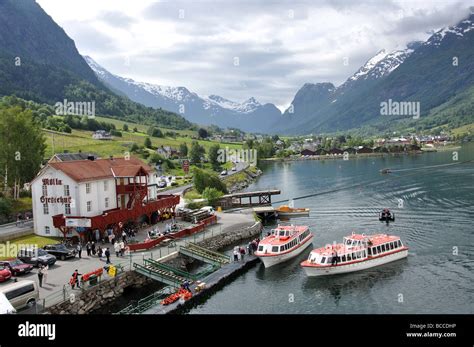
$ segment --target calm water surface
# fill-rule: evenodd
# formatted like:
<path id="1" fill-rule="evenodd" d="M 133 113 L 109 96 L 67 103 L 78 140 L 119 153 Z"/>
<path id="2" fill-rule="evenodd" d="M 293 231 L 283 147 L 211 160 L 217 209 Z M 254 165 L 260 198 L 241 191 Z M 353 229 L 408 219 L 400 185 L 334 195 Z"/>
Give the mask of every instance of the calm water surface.
<path id="1" fill-rule="evenodd" d="M 309 225 L 315 236 L 313 244 L 304 254 L 286 263 L 267 269 L 259 264 L 212 296 L 204 303 L 192 309 L 190 313 L 383 313 L 474 313 L 474 224 L 474 163 L 449 166 L 437 166 L 454 163 L 452 151 L 427 154 L 380 158 L 365 158 L 350 160 L 303 161 L 287 163 L 275 163 L 263 165 L 264 175 L 247 190 L 274 188 L 282 189 L 278 201 L 356 184 L 361 186 L 322 195 L 318 195 L 295 201 L 296 207 L 311 207 L 311 217 L 292 219 L 292 223 Z M 356 273 L 308 279 L 299 265 L 312 248 L 341 240 L 353 232 L 370 234 L 382 232 L 399 235 L 410 248 L 409 258 L 379 267 Z M 396 213 L 396 222 L 387 226 L 379 222 L 377 214 L 385 206 Z M 474 159 L 474 143 L 458 149 L 458 162 Z M 389 167 L 395 171 L 389 175 L 381 175 L 378 170 Z"/>

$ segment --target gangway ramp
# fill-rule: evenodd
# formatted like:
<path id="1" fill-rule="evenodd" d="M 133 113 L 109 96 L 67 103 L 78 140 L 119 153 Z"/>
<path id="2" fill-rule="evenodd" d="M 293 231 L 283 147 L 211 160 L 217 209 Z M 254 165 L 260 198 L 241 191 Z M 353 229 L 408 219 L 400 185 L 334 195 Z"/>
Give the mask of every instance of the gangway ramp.
<path id="1" fill-rule="evenodd" d="M 207 249 L 198 245 L 194 243 L 188 242 L 185 246 L 181 246 L 178 252 L 189 257 L 217 266 L 221 266 L 230 263 L 231 261 L 230 257 L 224 254 Z"/>

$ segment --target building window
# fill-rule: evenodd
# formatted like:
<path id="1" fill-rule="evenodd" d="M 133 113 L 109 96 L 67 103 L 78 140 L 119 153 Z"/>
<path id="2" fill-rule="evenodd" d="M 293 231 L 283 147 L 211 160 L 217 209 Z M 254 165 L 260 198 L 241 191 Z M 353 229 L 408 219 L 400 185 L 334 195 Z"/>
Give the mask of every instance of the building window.
<path id="1" fill-rule="evenodd" d="M 50 233 L 50 227 L 49 226 L 45 226 L 45 231 L 44 229 L 45 233 L 45 234 L 49 235 Z"/>
<path id="2" fill-rule="evenodd" d="M 47 196 L 48 194 L 47 190 L 48 186 L 47 185 L 43 185 L 42 188 L 42 194 L 43 196 Z"/>
<path id="3" fill-rule="evenodd" d="M 49 209 L 48 204 L 43 204 L 43 213 L 46 215 L 50 214 L 49 213 Z"/>
<path id="4" fill-rule="evenodd" d="M 86 194 L 89 194 L 91 190 L 91 184 L 90 183 L 86 183 Z"/>
<path id="5" fill-rule="evenodd" d="M 69 204 L 65 204 L 65 214 L 67 215 L 71 214 L 71 205 Z"/>
<path id="6" fill-rule="evenodd" d="M 64 195 L 66 196 L 70 196 L 70 192 L 69 185 L 64 185 Z"/>
<path id="7" fill-rule="evenodd" d="M 87 201 L 87 212 L 91 212 L 92 208 L 92 201 Z"/>
<path id="8" fill-rule="evenodd" d="M 105 198 L 105 208 L 109 208 L 109 198 Z"/>
<path id="9" fill-rule="evenodd" d="M 104 191 L 107 191 L 108 189 L 108 181 L 104 181 Z"/>

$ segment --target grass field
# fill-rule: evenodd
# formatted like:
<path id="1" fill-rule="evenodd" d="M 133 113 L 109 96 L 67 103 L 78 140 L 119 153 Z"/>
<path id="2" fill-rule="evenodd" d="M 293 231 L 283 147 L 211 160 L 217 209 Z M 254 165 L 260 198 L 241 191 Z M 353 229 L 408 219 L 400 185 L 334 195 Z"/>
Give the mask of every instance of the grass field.
<path id="1" fill-rule="evenodd" d="M 148 134 L 141 132 L 134 133 L 134 131 L 122 132 L 123 137 L 115 137 L 111 140 L 98 140 L 92 139 L 93 131 L 73 130 L 71 134 L 61 133 L 44 130 L 47 145 L 46 154 L 49 157 L 56 153 L 60 153 L 66 150 L 72 153 L 80 150 L 83 152 L 92 152 L 97 154 L 102 157 L 107 157 L 111 155 L 116 156 L 124 156 L 134 142 L 142 146 Z M 189 150 L 194 138 L 182 136 L 177 136 L 176 138 L 170 137 L 158 138 L 150 137 L 153 147 L 166 146 L 170 146 L 179 150 L 179 145 L 183 143 L 187 144 Z M 201 140 L 197 140 L 207 151 L 216 142 Z M 243 146 L 240 144 L 220 144 L 221 148 L 228 147 L 234 149 L 239 149 Z"/>
<path id="2" fill-rule="evenodd" d="M 458 127 L 460 128 L 455 128 L 451 130 L 451 133 L 456 136 L 466 134 L 472 134 L 474 131 L 474 123 L 473 123 Z"/>

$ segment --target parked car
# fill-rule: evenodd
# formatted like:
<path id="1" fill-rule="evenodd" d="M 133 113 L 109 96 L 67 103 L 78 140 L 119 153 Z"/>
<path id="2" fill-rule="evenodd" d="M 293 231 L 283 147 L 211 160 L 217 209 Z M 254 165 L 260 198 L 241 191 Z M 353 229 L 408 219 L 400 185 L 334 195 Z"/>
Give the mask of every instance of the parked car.
<path id="1" fill-rule="evenodd" d="M 0 292 L 4 294 L 14 308 L 18 310 L 25 307 L 30 307 L 34 306 L 39 298 L 39 292 L 37 284 L 33 281 L 29 280 L 22 280 L 0 287 Z"/>
<path id="2" fill-rule="evenodd" d="M 162 180 L 163 181 L 158 182 L 158 188 L 163 188 L 167 187 L 167 185 L 166 181 Z"/>
<path id="3" fill-rule="evenodd" d="M 42 265 L 47 265 L 52 266 L 57 260 L 55 256 L 48 253 L 44 250 L 40 248 L 25 248 L 19 250 L 18 257 L 19 259 L 28 264 L 32 264 L 33 266 L 37 267 L 41 264 Z"/>
<path id="4" fill-rule="evenodd" d="M 10 270 L 6 267 L 0 265 L 0 283 L 9 280 L 12 276 L 12 274 Z"/>
<path id="5" fill-rule="evenodd" d="M 60 259 L 61 260 L 65 260 L 69 258 L 73 258 L 76 256 L 77 250 L 66 247 L 64 244 L 51 244 L 43 247 L 44 250 L 48 253 L 55 256 L 55 257 Z"/>
<path id="6" fill-rule="evenodd" d="M 228 175 L 227 174 L 227 170 L 223 170 L 220 174 L 222 176 Z"/>
<path id="7" fill-rule="evenodd" d="M 19 259 L 9 259 L 11 260 L 6 260 L 0 261 L 0 267 L 4 267 L 8 269 L 9 269 L 13 276 L 16 276 L 29 273 L 33 269 L 33 265 L 27 264 L 23 262 Z"/>
<path id="8" fill-rule="evenodd" d="M 231 170 L 233 171 L 237 171 L 237 170 L 236 166 L 233 166 Z"/>
<path id="9" fill-rule="evenodd" d="M 211 215 L 213 215 L 215 212 L 214 208 L 211 206 L 205 206 L 203 207 L 199 210 L 204 211 L 205 211 L 209 213 Z"/>

